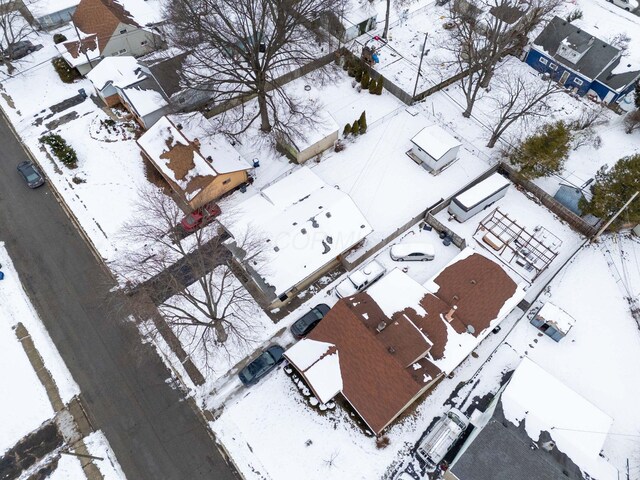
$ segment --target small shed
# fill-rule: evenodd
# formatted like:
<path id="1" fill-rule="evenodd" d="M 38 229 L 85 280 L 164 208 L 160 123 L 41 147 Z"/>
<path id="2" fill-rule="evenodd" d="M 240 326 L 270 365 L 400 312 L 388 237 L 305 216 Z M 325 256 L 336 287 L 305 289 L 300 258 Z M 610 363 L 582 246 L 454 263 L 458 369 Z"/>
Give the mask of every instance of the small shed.
<path id="1" fill-rule="evenodd" d="M 579 206 L 580 201 L 586 199 L 581 188 L 576 188 L 576 187 L 561 183 L 554 197 L 557 201 L 577 215 L 581 217 L 583 213 Z"/>
<path id="2" fill-rule="evenodd" d="M 333 117 L 327 111 L 320 111 L 315 119 L 314 127 L 305 130 L 304 135 L 296 135 L 278 138 L 278 146 L 281 151 L 293 160 L 300 164 L 330 148 L 332 148 L 338 139 L 339 127 Z"/>
<path id="3" fill-rule="evenodd" d="M 548 301 L 529 322 L 558 343 L 564 336 L 566 336 L 575 323 L 575 319 L 563 310 Z"/>
<path id="4" fill-rule="evenodd" d="M 461 143 L 454 137 L 436 124 L 425 127 L 411 139 L 413 146 L 409 154 L 424 167 L 429 170 L 438 171 L 453 161 L 456 160 Z"/>

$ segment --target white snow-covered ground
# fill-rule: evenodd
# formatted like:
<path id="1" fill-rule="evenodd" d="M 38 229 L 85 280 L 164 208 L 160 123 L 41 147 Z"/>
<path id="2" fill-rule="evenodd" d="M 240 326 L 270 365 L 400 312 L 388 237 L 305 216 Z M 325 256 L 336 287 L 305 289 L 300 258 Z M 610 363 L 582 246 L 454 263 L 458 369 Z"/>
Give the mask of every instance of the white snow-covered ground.
<path id="1" fill-rule="evenodd" d="M 0 282 L 0 377 L 3 383 L 0 398 L 0 453 L 11 448 L 19 439 L 37 428 L 44 422 L 53 417 L 54 412 L 43 385 L 38 378 L 16 334 L 15 328 L 21 322 L 29 333 L 47 368 L 56 382 L 62 401 L 65 403 L 80 392 L 78 388 L 21 285 L 18 275 L 2 242 L 0 242 L 0 259 L 1 269 L 5 276 Z"/>

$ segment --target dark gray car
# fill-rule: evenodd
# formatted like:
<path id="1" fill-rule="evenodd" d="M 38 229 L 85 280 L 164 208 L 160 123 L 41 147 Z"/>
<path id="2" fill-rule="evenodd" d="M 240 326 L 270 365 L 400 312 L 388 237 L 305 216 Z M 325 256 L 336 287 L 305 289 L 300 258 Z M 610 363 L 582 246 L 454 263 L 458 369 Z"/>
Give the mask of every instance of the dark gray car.
<path id="1" fill-rule="evenodd" d="M 16 60 L 22 58 L 35 51 L 42 47 L 40 46 L 35 46 L 31 41 L 25 40 L 9 44 L 9 46 L 3 51 L 5 56 L 12 60 Z"/>
<path id="2" fill-rule="evenodd" d="M 327 304 L 319 304 L 291 325 L 291 333 L 297 338 L 300 338 L 308 334 L 322 319 L 329 312 L 330 308 Z"/>
<path id="3" fill-rule="evenodd" d="M 24 161 L 17 166 L 17 170 L 23 177 L 27 183 L 30 188 L 36 188 L 44 184 L 45 181 L 43 176 L 37 168 L 32 162 Z"/>
<path id="4" fill-rule="evenodd" d="M 283 357 L 284 349 L 278 345 L 272 345 L 265 350 L 262 354 L 240 371 L 239 376 L 240 379 L 245 386 L 251 385 L 257 382 L 263 377 L 277 366 L 285 358 Z"/>

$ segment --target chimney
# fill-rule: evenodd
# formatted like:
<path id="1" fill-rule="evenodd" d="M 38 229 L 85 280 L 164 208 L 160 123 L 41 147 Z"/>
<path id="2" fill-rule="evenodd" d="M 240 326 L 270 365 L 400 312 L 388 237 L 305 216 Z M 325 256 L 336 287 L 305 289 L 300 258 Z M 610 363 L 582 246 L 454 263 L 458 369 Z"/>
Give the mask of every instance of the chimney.
<path id="1" fill-rule="evenodd" d="M 394 354 L 395 352 L 395 350 L 393 346 L 389 346 L 388 348 L 388 352 L 391 354 Z"/>
<path id="2" fill-rule="evenodd" d="M 379 334 L 387 325 L 385 321 L 382 321 L 377 325 L 376 330 Z"/>
<path id="3" fill-rule="evenodd" d="M 453 319 L 453 316 L 455 313 L 457 309 L 457 307 L 455 304 L 447 313 L 445 316 L 445 318 L 450 324 Z"/>

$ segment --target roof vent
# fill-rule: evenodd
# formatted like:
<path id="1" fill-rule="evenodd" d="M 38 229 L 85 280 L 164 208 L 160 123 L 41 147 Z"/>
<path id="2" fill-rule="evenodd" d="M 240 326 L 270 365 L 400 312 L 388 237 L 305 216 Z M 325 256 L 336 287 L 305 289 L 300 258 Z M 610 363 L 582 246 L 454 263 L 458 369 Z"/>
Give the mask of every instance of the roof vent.
<path id="1" fill-rule="evenodd" d="M 176 125 L 176 127 L 178 130 L 182 130 L 183 129 L 183 125 L 179 123 L 179 124 Z"/>
<path id="2" fill-rule="evenodd" d="M 307 232 L 308 231 L 304 228 L 302 228 L 301 231 L 302 234 L 306 234 Z"/>
<path id="3" fill-rule="evenodd" d="M 476 285 L 477 283 L 478 282 L 474 279 L 473 278 L 470 282 L 472 285 Z"/>
<path id="4" fill-rule="evenodd" d="M 376 330 L 379 334 L 382 330 L 384 330 L 387 325 L 385 321 L 382 321 L 377 325 Z"/>
<path id="5" fill-rule="evenodd" d="M 393 346 L 389 346 L 388 349 L 387 349 L 390 354 L 394 354 L 395 352 L 395 350 Z"/>
<path id="6" fill-rule="evenodd" d="M 207 156 L 206 159 L 209 163 L 212 163 L 213 160 L 211 156 Z"/>
<path id="7" fill-rule="evenodd" d="M 331 216 L 331 212 L 327 211 L 325 214 L 327 218 L 331 218 L 332 214 Z"/>
<path id="8" fill-rule="evenodd" d="M 460 298 L 456 295 L 455 294 L 452 298 L 454 301 L 458 301 L 459 299 Z"/>

